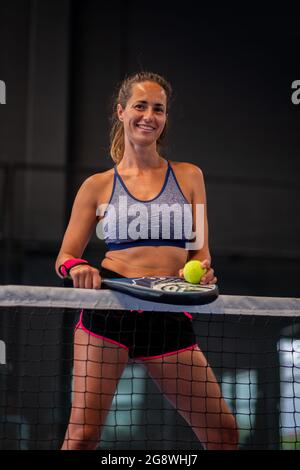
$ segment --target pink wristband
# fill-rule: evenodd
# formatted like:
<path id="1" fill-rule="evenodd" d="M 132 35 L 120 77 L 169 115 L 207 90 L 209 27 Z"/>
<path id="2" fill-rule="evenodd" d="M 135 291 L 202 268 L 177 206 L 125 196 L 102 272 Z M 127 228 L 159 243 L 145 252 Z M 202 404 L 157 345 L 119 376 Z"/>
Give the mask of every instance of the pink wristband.
<path id="1" fill-rule="evenodd" d="M 82 259 L 76 258 L 72 258 L 74 259 L 69 259 L 65 261 L 62 265 L 59 266 L 58 270 L 60 274 L 64 277 L 70 276 L 69 275 L 70 269 L 75 266 L 85 264 L 89 264 L 88 261 Z"/>

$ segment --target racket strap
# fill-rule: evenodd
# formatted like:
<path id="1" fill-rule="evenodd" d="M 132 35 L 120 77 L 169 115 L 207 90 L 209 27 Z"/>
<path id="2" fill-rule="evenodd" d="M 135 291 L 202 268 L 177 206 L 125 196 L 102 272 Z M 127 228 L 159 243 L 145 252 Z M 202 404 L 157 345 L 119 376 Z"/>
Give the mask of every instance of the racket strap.
<path id="1" fill-rule="evenodd" d="M 71 268 L 72 268 L 75 266 L 85 264 L 89 265 L 89 262 L 86 260 L 78 258 L 74 258 L 64 261 L 64 263 L 59 266 L 58 270 L 59 272 L 64 278 L 69 276 Z"/>

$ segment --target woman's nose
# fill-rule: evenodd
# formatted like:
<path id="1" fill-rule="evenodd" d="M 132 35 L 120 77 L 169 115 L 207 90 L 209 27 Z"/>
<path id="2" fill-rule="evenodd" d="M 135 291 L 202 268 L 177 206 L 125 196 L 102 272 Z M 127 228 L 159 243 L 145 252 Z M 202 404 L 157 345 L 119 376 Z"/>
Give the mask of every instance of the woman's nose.
<path id="1" fill-rule="evenodd" d="M 151 119 L 153 115 L 153 109 L 150 107 L 149 107 L 145 110 L 144 114 L 144 118 L 147 119 Z"/>

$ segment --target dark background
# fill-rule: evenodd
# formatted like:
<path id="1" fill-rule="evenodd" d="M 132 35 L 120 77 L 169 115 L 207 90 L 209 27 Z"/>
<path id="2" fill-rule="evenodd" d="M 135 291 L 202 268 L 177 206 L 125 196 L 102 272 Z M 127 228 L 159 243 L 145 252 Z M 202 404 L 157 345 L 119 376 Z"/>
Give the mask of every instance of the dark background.
<path id="1" fill-rule="evenodd" d="M 207 8 L 187 0 L 178 6 L 173 2 L 37 0 L 0 0 L 0 79 L 6 82 L 7 103 L 0 106 L 0 237 L 1 259 L 0 284 L 60 285 L 54 266 L 76 191 L 87 176 L 112 167 L 108 138 L 112 94 L 125 75 L 144 69 L 160 73 L 172 82 L 175 94 L 165 155 L 172 160 L 194 162 L 204 171 L 207 192 L 211 251 L 221 293 L 240 295 L 299 296 L 299 140 L 300 106 L 292 103 L 292 82 L 300 79 L 300 14 L 296 11 L 249 9 Z M 223 386 L 241 428 L 241 448 L 280 449 L 280 411 L 290 412 L 290 428 L 286 429 L 286 447 L 296 448 L 294 431 L 299 418 L 297 362 L 288 351 L 298 350 L 299 324 L 288 317 L 224 316 L 196 317 L 195 325 L 198 341 Z M 7 346 L 7 363 L 1 367 L 0 422 L 0 447 L 4 449 L 57 449 L 62 441 L 70 411 L 71 391 L 73 328 L 77 313 L 31 308 L 9 309 L 1 308 L 0 323 L 1 338 Z M 134 374 L 130 367 L 118 393 L 118 399 L 128 414 L 123 427 L 112 424 L 102 440 L 102 446 L 117 445 L 127 448 L 129 440 L 137 448 L 187 449 L 201 447 L 192 433 L 144 374 L 137 388 L 140 371 L 135 364 Z M 98 265 L 106 247 L 94 236 L 84 256 Z M 280 367 L 284 353 L 290 367 Z M 119 443 L 114 431 L 124 433 Z M 294 387 L 287 394 L 286 383 Z M 132 395 L 132 382 L 136 388 L 136 395 Z"/>
<path id="2" fill-rule="evenodd" d="M 144 69 L 160 73 L 170 80 L 175 91 L 175 100 L 171 114 L 171 124 L 165 154 L 170 160 L 189 161 L 202 167 L 206 182 L 212 258 L 222 293 L 279 296 L 298 296 L 299 230 L 299 135 L 300 107 L 291 102 L 292 82 L 300 78 L 299 42 L 300 16 L 296 11 L 236 9 L 202 7 L 188 0 L 176 6 L 174 2 L 146 3 L 135 1 L 104 2 L 93 0 L 83 2 L 63 0 L 0 0 L 0 79 L 6 82 L 8 104 L 0 106 L 0 201 L 1 215 L 0 238 L 3 267 L 0 273 L 0 283 L 55 285 L 61 284 L 54 271 L 54 263 L 68 220 L 73 199 L 82 181 L 89 175 L 112 167 L 108 138 L 112 95 L 117 85 L 127 74 Z M 101 241 L 94 237 L 84 255 L 98 265 L 105 249 Z"/>

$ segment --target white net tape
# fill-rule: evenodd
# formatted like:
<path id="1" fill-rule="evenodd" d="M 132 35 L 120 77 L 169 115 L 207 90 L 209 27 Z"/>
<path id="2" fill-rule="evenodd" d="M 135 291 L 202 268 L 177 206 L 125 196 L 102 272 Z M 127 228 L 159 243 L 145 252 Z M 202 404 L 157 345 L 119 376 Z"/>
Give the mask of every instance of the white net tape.
<path id="1" fill-rule="evenodd" d="M 6 286 L 0 286 L 0 306 L 9 307 L 19 306 L 46 307 L 76 308 L 95 309 L 133 309 L 135 310 L 142 309 L 146 311 L 158 311 L 179 312 L 186 310 L 191 313 L 205 313 L 224 314 L 229 315 L 233 314 L 256 315 L 289 316 L 296 316 L 300 315 L 300 298 L 288 298 L 245 296 L 241 296 L 221 295 L 217 300 L 210 304 L 201 306 L 181 306 L 145 301 L 126 294 L 105 289 L 101 290 L 93 290 L 55 287 L 25 286 L 8 285 Z"/>

